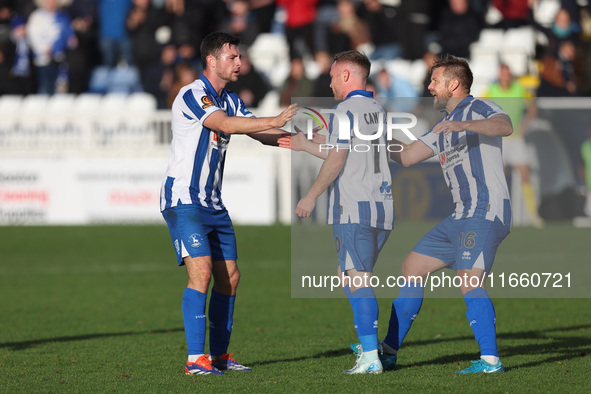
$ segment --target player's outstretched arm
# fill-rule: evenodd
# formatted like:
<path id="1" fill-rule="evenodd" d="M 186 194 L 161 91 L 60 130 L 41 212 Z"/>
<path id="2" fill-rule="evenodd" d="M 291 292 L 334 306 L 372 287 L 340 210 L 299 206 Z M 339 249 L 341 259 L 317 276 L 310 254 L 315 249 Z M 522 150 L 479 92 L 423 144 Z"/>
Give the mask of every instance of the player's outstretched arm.
<path id="1" fill-rule="evenodd" d="M 404 148 L 399 152 L 390 151 L 390 158 L 397 163 L 405 167 L 407 167 L 423 161 L 433 156 L 433 151 L 426 145 L 420 141 L 414 141 L 410 144 L 406 144 L 396 139 L 392 139 L 391 141 L 402 146 Z"/>
<path id="2" fill-rule="evenodd" d="M 279 139 L 287 137 L 291 134 L 289 132 L 279 129 L 274 128 L 268 130 L 255 133 L 247 134 L 250 137 L 260 142 L 265 145 L 272 146 L 279 146 Z"/>
<path id="3" fill-rule="evenodd" d="M 296 127 L 295 128 L 297 132 L 295 134 L 291 134 L 284 136 L 277 141 L 280 147 L 297 151 L 304 151 L 310 154 L 320 158 L 324 160 L 327 157 L 328 149 L 322 149 L 324 144 L 324 143 L 315 142 L 322 139 L 315 136 L 313 140 L 309 140 L 303 132 Z M 323 137 L 322 141 L 326 141 Z"/>
<path id="4" fill-rule="evenodd" d="M 487 119 L 463 121 L 443 121 L 434 126 L 432 131 L 436 134 L 444 133 L 445 136 L 452 132 L 458 132 L 466 130 L 483 135 L 494 137 L 503 137 L 511 135 L 513 131 L 513 127 L 510 118 L 503 114 L 498 114 Z"/>
<path id="5" fill-rule="evenodd" d="M 285 109 L 278 115 L 274 117 L 249 118 L 247 117 L 229 116 L 223 111 L 217 111 L 208 116 L 204 122 L 204 126 L 210 129 L 220 131 L 229 134 L 249 134 L 268 130 L 270 129 L 283 127 L 286 123 L 290 121 L 297 112 L 298 108 L 297 104 L 292 104 Z"/>
<path id="6" fill-rule="evenodd" d="M 348 150 L 343 150 L 331 149 L 328 154 L 324 162 L 314 183 L 306 195 L 298 202 L 295 213 L 302 218 L 310 217 L 311 213 L 315 206 L 317 198 L 320 196 L 337 177 L 345 163 L 348 154 Z"/>

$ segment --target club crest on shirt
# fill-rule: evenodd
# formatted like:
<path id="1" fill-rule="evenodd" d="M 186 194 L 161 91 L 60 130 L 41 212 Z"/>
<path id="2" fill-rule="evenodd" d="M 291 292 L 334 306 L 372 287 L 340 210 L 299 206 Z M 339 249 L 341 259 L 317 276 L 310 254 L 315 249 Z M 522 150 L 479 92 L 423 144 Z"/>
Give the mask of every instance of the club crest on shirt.
<path id="1" fill-rule="evenodd" d="M 211 106 L 213 106 L 213 103 L 211 98 L 207 96 L 203 96 L 201 99 L 202 103 L 202 108 L 205 109 Z"/>

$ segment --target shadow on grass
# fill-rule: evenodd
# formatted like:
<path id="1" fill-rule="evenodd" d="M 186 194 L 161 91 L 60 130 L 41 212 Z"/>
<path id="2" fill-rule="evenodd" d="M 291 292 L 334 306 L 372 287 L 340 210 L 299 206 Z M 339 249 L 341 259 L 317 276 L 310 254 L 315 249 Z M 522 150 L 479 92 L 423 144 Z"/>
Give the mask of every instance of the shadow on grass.
<path id="1" fill-rule="evenodd" d="M 561 337 L 561 333 L 590 329 L 591 324 L 566 327 L 558 327 L 542 330 L 532 330 L 509 333 L 499 333 L 497 336 L 499 340 L 543 340 L 548 342 L 543 344 L 538 343 L 512 346 L 502 346 L 500 355 L 504 358 L 515 356 L 548 354 L 549 356 L 540 360 L 514 365 L 509 369 L 531 367 L 553 362 L 558 362 L 587 356 L 591 354 L 591 346 L 588 333 L 584 333 L 580 336 Z M 66 336 L 25 341 L 0 343 L 0 349 L 4 348 L 14 351 L 24 350 L 32 347 L 49 343 L 80 341 L 116 337 L 184 332 L 184 328 L 177 328 L 135 332 L 106 333 Z M 469 358 L 477 358 L 478 354 L 465 352 L 452 354 L 411 364 L 397 364 L 396 370 L 432 365 L 457 363 L 459 371 L 461 363 L 463 368 Z M 267 360 L 252 363 L 253 367 L 278 363 L 303 361 L 313 358 L 331 358 L 352 354 L 351 350 L 347 347 L 299 357 Z M 441 338 L 418 341 L 406 341 L 401 352 L 412 351 L 412 347 L 433 345 L 446 342 L 474 341 L 474 336 L 459 336 L 461 337 Z"/>
<path id="2" fill-rule="evenodd" d="M 277 359 L 249 363 L 249 365 L 256 366 L 268 365 L 272 364 L 288 362 L 295 362 L 309 360 L 309 359 L 324 358 L 340 357 L 346 355 L 353 354 L 351 350 L 347 348 L 348 349 L 341 349 L 331 350 L 311 355 L 302 356 L 298 357 Z"/>
<path id="3" fill-rule="evenodd" d="M 531 367 L 553 362 L 558 362 L 587 356 L 591 354 L 591 346 L 588 333 L 578 336 L 562 337 L 554 334 L 590 329 L 591 324 L 566 327 L 558 327 L 542 330 L 532 330 L 509 333 L 497 333 L 497 340 L 543 340 L 548 342 L 543 344 L 539 343 L 513 346 L 500 346 L 501 359 L 513 356 L 534 355 L 542 355 L 546 354 L 549 356 L 540 360 L 512 365 L 504 370 Z M 459 370 L 469 366 L 466 360 L 479 358 L 477 353 L 464 353 L 452 354 L 407 365 L 397 365 L 396 369 L 412 368 L 429 365 L 457 363 Z M 405 342 L 401 353 L 405 350 L 410 351 L 415 346 L 431 345 L 444 342 L 475 341 L 474 336 L 461 336 L 463 337 L 442 338 L 423 341 L 413 341 Z"/>
<path id="4" fill-rule="evenodd" d="M 50 343 L 54 343 L 78 341 L 125 336 L 129 336 L 153 334 L 162 334 L 179 332 L 183 332 L 185 328 L 177 328 L 173 329 L 166 329 L 146 331 L 134 331 L 114 333 L 102 333 L 82 335 L 65 336 L 16 342 L 10 342 L 0 343 L 0 349 L 5 348 L 14 351 L 24 350 L 35 346 Z"/>

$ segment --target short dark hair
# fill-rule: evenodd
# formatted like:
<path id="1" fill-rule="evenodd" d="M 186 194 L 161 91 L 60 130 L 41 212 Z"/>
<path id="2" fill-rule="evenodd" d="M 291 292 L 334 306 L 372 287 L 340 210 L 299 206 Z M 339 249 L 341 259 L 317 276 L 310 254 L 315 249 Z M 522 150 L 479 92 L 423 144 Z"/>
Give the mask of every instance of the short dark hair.
<path id="1" fill-rule="evenodd" d="M 364 73 L 364 79 L 367 80 L 369 76 L 371 67 L 371 63 L 366 55 L 358 51 L 352 50 L 337 53 L 334 58 L 334 62 L 341 63 L 347 62 L 352 63 L 360 67 Z"/>
<path id="2" fill-rule="evenodd" d="M 240 44 L 240 39 L 227 33 L 223 32 L 214 32 L 207 35 L 203 40 L 200 47 L 201 57 L 203 69 L 207 69 L 207 57 L 210 55 L 214 56 L 217 59 L 219 55 L 225 44 L 237 46 Z"/>
<path id="3" fill-rule="evenodd" d="M 469 92 L 473 82 L 473 75 L 468 63 L 464 58 L 454 56 L 449 54 L 442 57 L 437 58 L 431 69 L 431 74 L 438 68 L 443 68 L 443 75 L 446 80 L 457 78 L 462 86 L 466 88 Z"/>

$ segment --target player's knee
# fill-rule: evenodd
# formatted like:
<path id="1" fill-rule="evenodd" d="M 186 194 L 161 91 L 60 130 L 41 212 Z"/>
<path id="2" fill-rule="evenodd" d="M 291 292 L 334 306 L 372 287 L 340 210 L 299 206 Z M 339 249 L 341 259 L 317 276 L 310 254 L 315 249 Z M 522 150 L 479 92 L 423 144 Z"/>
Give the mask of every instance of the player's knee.
<path id="1" fill-rule="evenodd" d="M 187 286 L 190 288 L 201 289 L 207 289 L 211 280 L 212 272 L 204 267 L 203 269 L 193 270 L 189 273 L 188 284 Z"/>
<path id="2" fill-rule="evenodd" d="M 414 283 L 424 283 L 425 279 L 426 279 L 429 272 L 424 270 L 420 270 L 415 267 L 411 265 L 403 265 L 401 272 L 402 276 L 409 282 Z"/>
<path id="3" fill-rule="evenodd" d="M 237 269 L 226 276 L 220 277 L 215 278 L 215 284 L 214 284 L 216 291 L 217 291 L 223 294 L 235 294 L 237 289 L 240 278 L 240 273 Z"/>
<path id="4" fill-rule="evenodd" d="M 235 290 L 237 287 L 240 280 L 240 276 L 241 276 L 240 272 L 237 268 L 232 274 L 229 279 L 229 283 L 232 289 Z"/>

